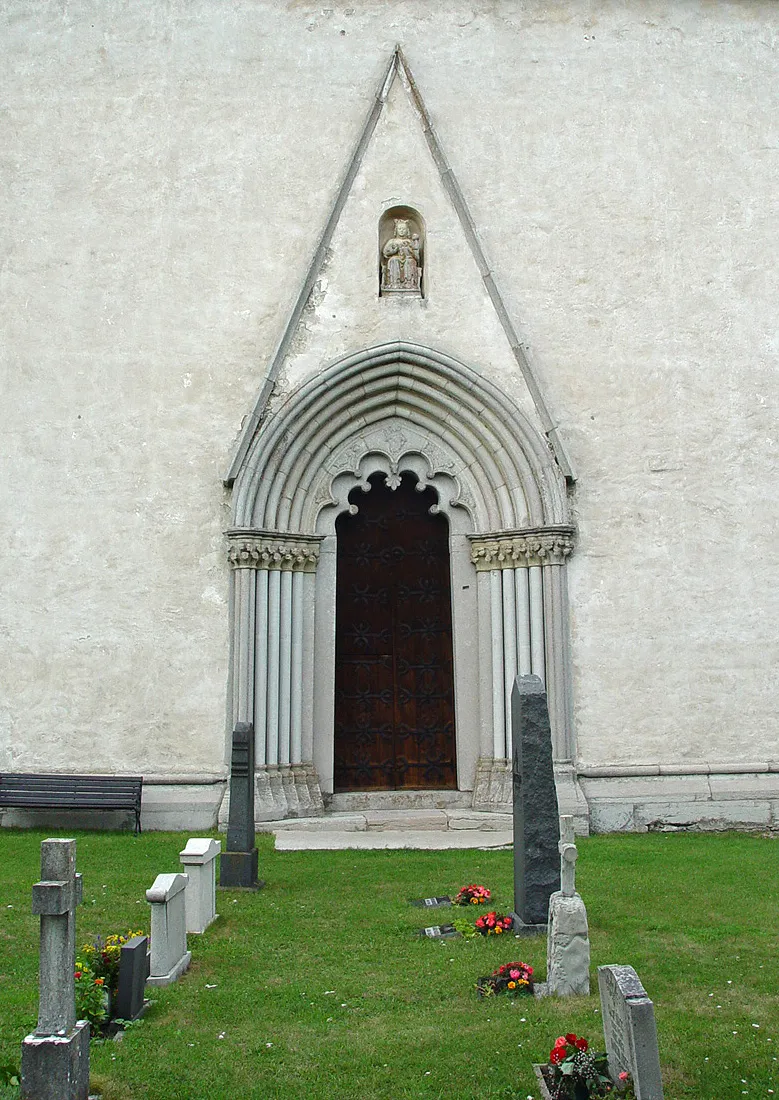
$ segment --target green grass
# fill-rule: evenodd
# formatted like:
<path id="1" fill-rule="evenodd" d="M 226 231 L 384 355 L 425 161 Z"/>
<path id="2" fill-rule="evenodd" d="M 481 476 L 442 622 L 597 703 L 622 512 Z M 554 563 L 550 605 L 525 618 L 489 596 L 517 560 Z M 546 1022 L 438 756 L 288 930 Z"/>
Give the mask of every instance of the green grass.
<path id="1" fill-rule="evenodd" d="M 441 917 L 408 907 L 407 898 L 452 892 L 468 881 L 490 885 L 500 909 L 509 910 L 513 893 L 510 851 L 275 853 L 270 837 L 260 836 L 260 866 L 268 885 L 261 893 L 218 892 L 219 920 L 202 937 L 190 936 L 193 966 L 179 984 L 153 993 L 154 1006 L 120 1043 L 92 1043 L 92 1080 L 107 1100 L 303 1100 L 479 1100 L 538 1097 L 530 1063 L 545 1060 L 555 1036 L 571 1029 L 602 1046 L 598 997 L 538 1001 L 476 998 L 473 982 L 503 962 L 522 957 L 545 976 L 545 939 L 481 939 L 439 942 L 414 938 L 414 929 Z M 634 965 L 655 1003 L 666 1100 L 725 1100 L 779 1094 L 779 955 L 777 951 L 779 843 L 756 835 L 657 835 L 595 837 L 581 842 L 576 882 L 588 906 L 593 969 L 604 962 Z M 0 835 L 0 1065 L 19 1062 L 21 1041 L 36 1021 L 38 921 L 30 913 L 31 884 L 38 879 L 40 833 L 5 831 Z M 84 876 L 84 903 L 78 913 L 78 939 L 149 925 L 144 893 L 158 872 L 177 870 L 182 834 L 78 834 L 78 865 Z"/>

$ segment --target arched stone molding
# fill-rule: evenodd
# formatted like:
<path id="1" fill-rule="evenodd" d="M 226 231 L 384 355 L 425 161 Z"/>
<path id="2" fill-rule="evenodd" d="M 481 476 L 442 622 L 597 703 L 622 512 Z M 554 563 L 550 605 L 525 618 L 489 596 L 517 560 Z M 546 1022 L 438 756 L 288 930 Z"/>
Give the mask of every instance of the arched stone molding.
<path id="1" fill-rule="evenodd" d="M 411 473 L 421 489 L 431 485 L 449 522 L 459 787 L 474 792 L 474 806 L 502 804 L 510 800 L 510 689 L 517 672 L 537 672 L 547 682 L 556 759 L 561 770 L 570 769 L 573 752 L 565 563 L 573 545 L 564 478 L 547 443 L 506 395 L 476 371 L 435 350 L 399 341 L 344 357 L 292 392 L 261 426 L 236 483 L 231 545 L 233 626 L 232 719 L 253 720 L 258 738 L 258 816 L 266 818 L 313 811 L 332 787 L 335 649 L 336 518 L 360 506 L 353 490 L 370 491 L 370 476 L 381 473 L 390 489 Z"/>

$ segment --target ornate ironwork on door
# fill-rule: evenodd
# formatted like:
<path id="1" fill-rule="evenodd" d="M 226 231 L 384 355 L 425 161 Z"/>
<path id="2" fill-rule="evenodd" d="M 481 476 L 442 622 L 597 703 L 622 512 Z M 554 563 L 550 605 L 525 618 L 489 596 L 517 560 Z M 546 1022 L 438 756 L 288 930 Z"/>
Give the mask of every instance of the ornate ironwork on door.
<path id="1" fill-rule="evenodd" d="M 455 788 L 456 780 L 451 601 L 447 519 L 429 512 L 437 498 L 432 488 L 419 492 L 407 475 L 393 491 L 385 485 L 385 475 L 375 475 L 368 493 L 358 490 L 350 497 L 359 508 L 357 515 L 342 515 L 337 522 L 338 555 L 336 617 L 335 739 L 335 790 Z"/>

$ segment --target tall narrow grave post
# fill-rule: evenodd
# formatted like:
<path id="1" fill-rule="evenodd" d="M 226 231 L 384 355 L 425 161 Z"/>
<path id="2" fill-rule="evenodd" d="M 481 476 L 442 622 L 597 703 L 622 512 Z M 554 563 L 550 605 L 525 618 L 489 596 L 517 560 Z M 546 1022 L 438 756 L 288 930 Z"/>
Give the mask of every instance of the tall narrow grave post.
<path id="1" fill-rule="evenodd" d="M 40 987 L 38 1024 L 35 1033 L 26 1037 L 22 1044 L 21 1089 L 22 1100 L 87 1100 L 89 1080 L 89 1025 L 87 1021 L 76 1021 L 74 972 L 75 968 L 75 910 L 82 897 L 82 876 L 76 873 L 76 841 L 71 839 L 46 839 L 41 846 L 41 881 L 33 886 L 32 912 L 40 917 Z"/>
<path id="2" fill-rule="evenodd" d="M 258 888 L 263 883 L 258 883 L 258 854 L 255 845 L 254 800 L 254 729 L 251 723 L 238 722 L 233 733 L 230 787 L 230 799 L 227 840 L 227 850 L 221 855 L 219 885 L 223 888 Z"/>
<path id="3" fill-rule="evenodd" d="M 517 933 L 546 932 L 549 898 L 560 885 L 558 844 L 559 840 L 558 807 L 553 767 L 551 735 L 546 693 L 541 679 L 534 675 L 516 677 L 511 698 L 513 753 L 514 892 L 514 928 Z"/>

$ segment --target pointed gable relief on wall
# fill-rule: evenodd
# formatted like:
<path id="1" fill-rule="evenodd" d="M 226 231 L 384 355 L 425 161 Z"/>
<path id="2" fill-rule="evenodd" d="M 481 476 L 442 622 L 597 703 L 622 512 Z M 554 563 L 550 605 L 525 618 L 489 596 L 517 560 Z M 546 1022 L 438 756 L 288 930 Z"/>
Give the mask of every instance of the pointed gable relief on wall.
<path id="1" fill-rule="evenodd" d="M 563 476 L 570 484 L 575 478 L 572 465 L 501 294 L 463 194 L 399 45 L 389 60 L 286 325 L 273 352 L 257 400 L 245 419 L 224 483 L 231 487 L 241 470 L 261 424 L 270 412 L 274 391 L 291 389 L 343 355 L 400 338 L 431 347 L 470 363 L 507 389 L 547 441 Z"/>
<path id="2" fill-rule="evenodd" d="M 228 531 L 232 612 L 231 720 L 254 723 L 256 739 L 258 814 L 269 818 L 322 811 L 322 794 L 334 791 L 339 720 L 333 624 L 337 617 L 339 518 L 358 514 L 363 494 L 412 486 L 437 502 L 431 507 L 447 523 L 453 641 L 454 751 L 458 789 L 473 792 L 473 806 L 505 806 L 510 798 L 510 694 L 515 675 L 533 672 L 546 681 L 559 774 L 569 774 L 574 751 L 568 646 L 566 563 L 574 545 L 566 492 L 574 474 L 482 248 L 472 217 L 399 47 L 390 60 L 299 293 L 225 480 L 233 489 L 233 527 Z M 417 726 L 402 736 L 418 739 L 418 768 L 424 764 L 424 708 L 420 702 Z M 568 812 L 577 812 L 574 786 L 569 784 Z M 419 620 L 406 633 L 433 628 Z M 365 742 L 380 734 L 365 728 Z"/>

